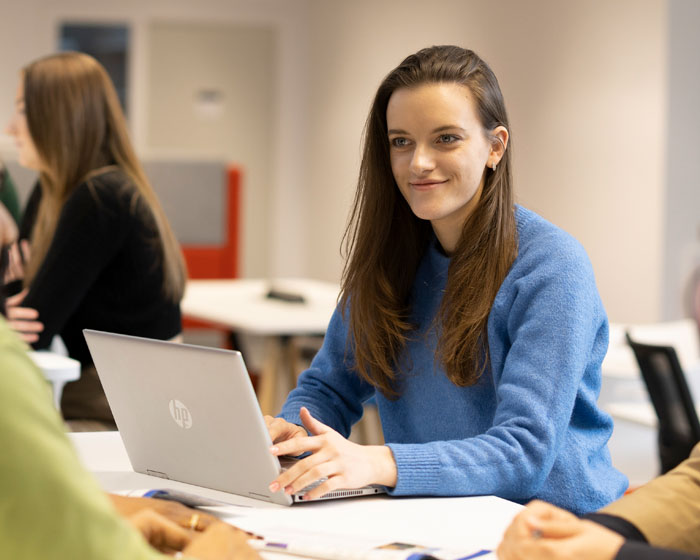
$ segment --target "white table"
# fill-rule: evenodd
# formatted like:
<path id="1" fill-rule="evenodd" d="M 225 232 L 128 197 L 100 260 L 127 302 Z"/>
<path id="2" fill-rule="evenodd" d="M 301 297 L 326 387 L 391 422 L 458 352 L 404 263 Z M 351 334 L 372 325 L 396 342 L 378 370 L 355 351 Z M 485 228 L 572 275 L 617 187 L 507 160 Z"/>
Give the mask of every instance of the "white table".
<path id="1" fill-rule="evenodd" d="M 176 482 L 152 477 L 133 472 L 118 432 L 74 433 L 70 435 L 84 463 L 95 474 L 106 491 L 122 491 L 140 489 L 170 488 L 183 490 L 227 502 L 230 506 L 214 509 L 217 515 L 238 526 L 267 538 L 290 534 L 342 542 L 354 542 L 360 539 L 384 543 L 402 542 L 468 551 L 495 548 L 511 519 L 523 506 L 492 496 L 456 498 L 393 498 L 386 496 L 377 496 L 302 504 L 286 507 Z M 495 554 L 479 558 L 493 558 Z"/>
<path id="2" fill-rule="evenodd" d="M 60 410 L 61 397 L 63 389 L 66 383 L 80 379 L 81 369 L 81 365 L 79 361 L 57 353 L 46 351 L 30 351 L 29 356 L 43 373 L 46 378 L 52 385 L 54 402 L 57 409 Z"/>
<path id="3" fill-rule="evenodd" d="M 284 368 L 289 376 L 295 380 L 297 359 L 295 347 L 292 343 L 294 337 L 312 335 L 323 335 L 336 305 L 340 287 L 336 284 L 307 279 L 270 279 L 189 280 L 181 306 L 184 317 L 201 320 L 237 332 L 261 336 L 266 339 L 266 358 L 262 368 L 258 397 L 264 414 L 274 414 L 275 392 L 280 369 Z M 304 300 L 303 304 L 265 297 L 272 287 L 280 291 L 301 295 Z"/>

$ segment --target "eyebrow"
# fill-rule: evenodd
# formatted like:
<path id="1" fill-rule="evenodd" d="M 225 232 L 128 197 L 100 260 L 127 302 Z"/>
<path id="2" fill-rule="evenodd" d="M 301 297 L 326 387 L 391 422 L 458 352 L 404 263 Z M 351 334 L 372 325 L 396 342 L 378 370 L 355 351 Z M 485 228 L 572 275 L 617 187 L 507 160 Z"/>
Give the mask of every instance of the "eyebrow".
<path id="1" fill-rule="evenodd" d="M 456 125 L 443 125 L 432 130 L 431 133 L 437 133 L 449 130 L 459 130 L 466 134 L 466 130 Z M 408 132 L 404 130 L 400 129 L 389 129 L 386 134 L 408 134 Z"/>

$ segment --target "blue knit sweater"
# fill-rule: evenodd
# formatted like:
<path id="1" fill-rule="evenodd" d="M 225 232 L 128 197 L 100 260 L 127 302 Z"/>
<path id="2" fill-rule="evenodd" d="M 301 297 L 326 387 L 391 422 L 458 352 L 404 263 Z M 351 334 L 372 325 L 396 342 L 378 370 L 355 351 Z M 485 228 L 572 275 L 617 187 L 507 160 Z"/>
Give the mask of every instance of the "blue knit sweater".
<path id="1" fill-rule="evenodd" d="M 403 374 L 400 399 L 388 400 L 346 366 L 352 362 L 351 348 L 346 346 L 346 325 L 338 309 L 333 315 L 322 348 L 287 399 L 280 416 L 299 425 L 299 408 L 305 405 L 315 417 L 347 437 L 353 424 L 361 417 L 363 402 L 375 395 L 385 439 L 393 453 L 399 474 L 393 495 L 495 495 L 522 503 L 537 497 L 580 514 L 596 510 L 622 495 L 627 486 L 627 478 L 612 467 L 607 445 L 613 426 L 611 418 L 596 406 L 601 380 L 601 364 L 608 345 L 608 321 L 596 288 L 593 272 L 585 251 L 575 239 L 527 209 L 515 207 L 519 241 L 518 255 L 498 292 L 487 321 L 490 367 L 473 387 L 458 387 L 449 381 L 435 358 L 436 334 L 431 325 L 439 307 L 446 281 L 449 261 L 433 242 L 418 268 L 412 295 L 412 320 L 419 328 L 401 356 Z"/>

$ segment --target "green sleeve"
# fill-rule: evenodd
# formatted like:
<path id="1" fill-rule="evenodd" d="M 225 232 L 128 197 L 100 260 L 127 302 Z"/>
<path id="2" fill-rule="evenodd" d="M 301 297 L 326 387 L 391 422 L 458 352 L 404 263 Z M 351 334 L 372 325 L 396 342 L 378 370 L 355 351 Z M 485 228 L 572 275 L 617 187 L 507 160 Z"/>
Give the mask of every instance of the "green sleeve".
<path id="1" fill-rule="evenodd" d="M 26 348 L 0 318 L 0 558 L 27 559 L 41 558 L 46 559 L 157 559 L 163 557 L 148 545 L 141 535 L 119 516 L 95 480 L 80 463 L 64 431 L 60 417 L 52 405 L 49 386 L 26 354 Z"/>
<path id="2" fill-rule="evenodd" d="M 5 167 L 4 172 L 0 171 L 0 175 L 2 178 L 2 184 L 0 184 L 0 202 L 5 205 L 17 224 L 19 224 L 21 219 L 21 211 L 16 189 L 7 169 Z M 3 166 L 0 162 L 0 168 Z"/>

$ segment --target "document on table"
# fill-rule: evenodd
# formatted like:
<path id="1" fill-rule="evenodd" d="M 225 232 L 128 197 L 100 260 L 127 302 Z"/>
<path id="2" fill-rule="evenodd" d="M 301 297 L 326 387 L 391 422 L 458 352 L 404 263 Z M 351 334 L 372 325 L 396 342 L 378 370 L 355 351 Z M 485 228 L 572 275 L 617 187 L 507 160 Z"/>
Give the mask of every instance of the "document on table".
<path id="1" fill-rule="evenodd" d="M 327 560 L 417 560 L 431 558 L 442 560 L 452 560 L 487 559 L 492 551 L 483 549 L 475 550 L 452 550 L 434 547 L 429 547 L 403 542 L 393 542 L 378 538 L 356 538 L 350 539 L 345 535 L 335 535 L 327 532 L 292 530 L 281 528 L 272 528 L 264 539 L 249 541 L 252 547 L 260 551 L 266 551 Z"/>
<path id="2" fill-rule="evenodd" d="M 357 558 L 368 558 L 374 560 L 415 560 L 427 556 L 448 560 L 475 558 L 482 560 L 496 556 L 489 552 L 497 547 L 506 526 L 522 506 L 492 497 L 407 499 L 379 497 L 299 504 L 286 508 L 237 510 L 229 522 L 263 538 L 262 542 L 252 543 L 262 550 L 330 560 L 353 560 Z"/>

